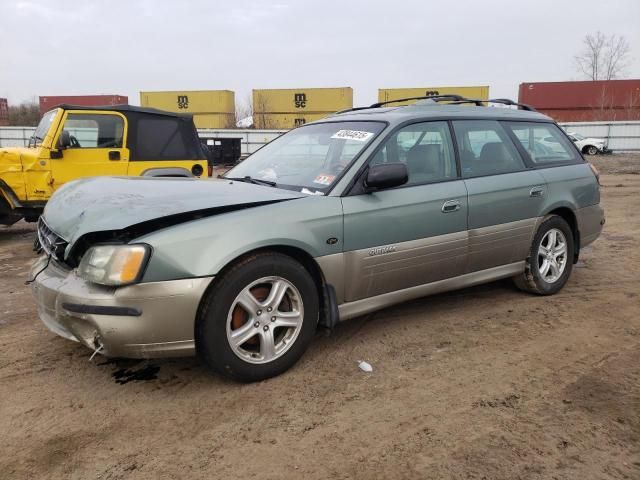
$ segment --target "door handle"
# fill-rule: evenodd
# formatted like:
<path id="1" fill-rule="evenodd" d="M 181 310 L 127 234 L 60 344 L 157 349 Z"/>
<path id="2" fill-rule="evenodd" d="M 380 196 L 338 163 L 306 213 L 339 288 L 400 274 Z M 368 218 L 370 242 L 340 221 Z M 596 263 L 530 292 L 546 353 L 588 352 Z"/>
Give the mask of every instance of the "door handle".
<path id="1" fill-rule="evenodd" d="M 441 209 L 443 213 L 449 213 L 457 211 L 461 209 L 461 205 L 459 201 L 457 200 L 449 200 L 445 202 L 444 202 Z"/>
<path id="2" fill-rule="evenodd" d="M 109 150 L 108 155 L 109 160 L 113 161 L 117 161 L 120 160 L 120 152 L 118 151 L 110 151 Z"/>
<path id="3" fill-rule="evenodd" d="M 533 187 L 532 187 L 529 193 L 529 196 L 532 197 L 542 197 L 544 194 L 544 188 L 541 186 L 535 186 Z"/>

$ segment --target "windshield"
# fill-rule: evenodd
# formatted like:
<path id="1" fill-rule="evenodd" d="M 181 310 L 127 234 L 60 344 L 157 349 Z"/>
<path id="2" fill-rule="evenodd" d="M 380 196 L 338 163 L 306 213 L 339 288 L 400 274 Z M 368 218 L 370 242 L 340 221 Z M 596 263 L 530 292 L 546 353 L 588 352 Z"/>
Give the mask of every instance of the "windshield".
<path id="1" fill-rule="evenodd" d="M 278 187 L 299 191 L 310 194 L 322 194 L 327 192 L 353 160 L 384 128 L 385 124 L 381 122 L 336 122 L 330 123 L 313 124 L 297 128 L 274 140 L 250 156 L 234 168 L 225 174 L 224 178 L 271 183 Z"/>
<path id="2" fill-rule="evenodd" d="M 44 114 L 37 127 L 33 135 L 29 141 L 29 146 L 36 146 L 42 143 L 43 140 L 49 130 L 51 124 L 57 112 L 57 108 Z"/>

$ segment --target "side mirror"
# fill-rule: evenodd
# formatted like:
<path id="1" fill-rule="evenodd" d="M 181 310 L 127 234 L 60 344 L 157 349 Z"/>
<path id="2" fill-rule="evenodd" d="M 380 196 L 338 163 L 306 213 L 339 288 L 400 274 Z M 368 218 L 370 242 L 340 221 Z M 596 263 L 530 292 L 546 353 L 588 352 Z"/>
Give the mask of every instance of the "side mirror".
<path id="1" fill-rule="evenodd" d="M 63 130 L 60 135 L 58 140 L 57 147 L 57 148 L 62 150 L 63 149 L 69 148 L 71 145 L 71 137 L 69 132 L 65 130 Z"/>
<path id="2" fill-rule="evenodd" d="M 400 186 L 408 182 L 408 174 L 406 166 L 404 163 L 388 163 L 374 165 L 369 168 L 365 181 L 365 187 L 369 190 L 380 190 Z"/>

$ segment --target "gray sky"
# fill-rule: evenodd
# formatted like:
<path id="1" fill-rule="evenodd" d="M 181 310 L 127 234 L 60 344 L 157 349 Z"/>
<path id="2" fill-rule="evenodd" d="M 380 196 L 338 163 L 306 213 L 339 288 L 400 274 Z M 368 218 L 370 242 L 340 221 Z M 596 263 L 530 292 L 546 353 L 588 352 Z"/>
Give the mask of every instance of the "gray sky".
<path id="1" fill-rule="evenodd" d="M 252 88 L 354 87 L 354 104 L 368 104 L 377 100 L 377 88 L 473 85 L 490 85 L 490 96 L 516 98 L 519 82 L 580 80 L 573 61 L 585 34 L 597 30 L 626 36 L 631 46 L 632 58 L 627 77 L 640 78 L 640 0 L 437 1 L 291 0 L 180 1 L 160 0 L 0 0 L 0 97 L 8 97 L 11 104 L 40 95 L 128 94 L 130 103 L 139 104 L 139 90 L 229 89 L 236 91 L 236 103 L 246 100 Z"/>

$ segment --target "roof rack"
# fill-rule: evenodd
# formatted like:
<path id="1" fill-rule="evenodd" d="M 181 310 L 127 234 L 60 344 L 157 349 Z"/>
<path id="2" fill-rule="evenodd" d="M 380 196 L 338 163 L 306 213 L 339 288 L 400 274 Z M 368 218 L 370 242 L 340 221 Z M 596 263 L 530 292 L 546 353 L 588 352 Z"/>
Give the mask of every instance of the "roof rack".
<path id="1" fill-rule="evenodd" d="M 512 106 L 516 106 L 520 109 L 528 111 L 537 112 L 537 110 L 532 106 L 516 102 L 512 100 L 503 98 L 486 100 L 465 98 L 459 95 L 450 94 L 448 95 L 439 95 L 412 97 L 379 102 L 363 107 L 355 107 L 339 111 L 334 114 L 338 114 L 369 109 L 378 108 L 387 104 L 396 103 L 414 100 L 431 100 L 435 103 L 442 102 L 450 102 L 449 104 L 455 105 L 471 103 L 475 104 L 477 106 L 484 106 L 488 103 L 494 103 Z"/>
<path id="2" fill-rule="evenodd" d="M 395 103 L 403 102 L 413 100 L 431 100 L 435 102 L 454 101 L 464 101 L 475 102 L 479 105 L 479 101 L 466 99 L 466 98 L 459 95 L 453 94 L 449 94 L 445 95 L 440 95 L 422 96 L 405 98 L 392 100 L 381 102 L 374 103 L 368 108 L 378 108 L 384 105 Z"/>
<path id="3" fill-rule="evenodd" d="M 502 104 L 513 106 L 517 106 L 519 109 L 536 112 L 538 111 L 533 107 L 529 105 L 516 102 L 513 101 L 513 100 L 501 98 L 499 99 L 491 99 L 486 102 Z"/>

